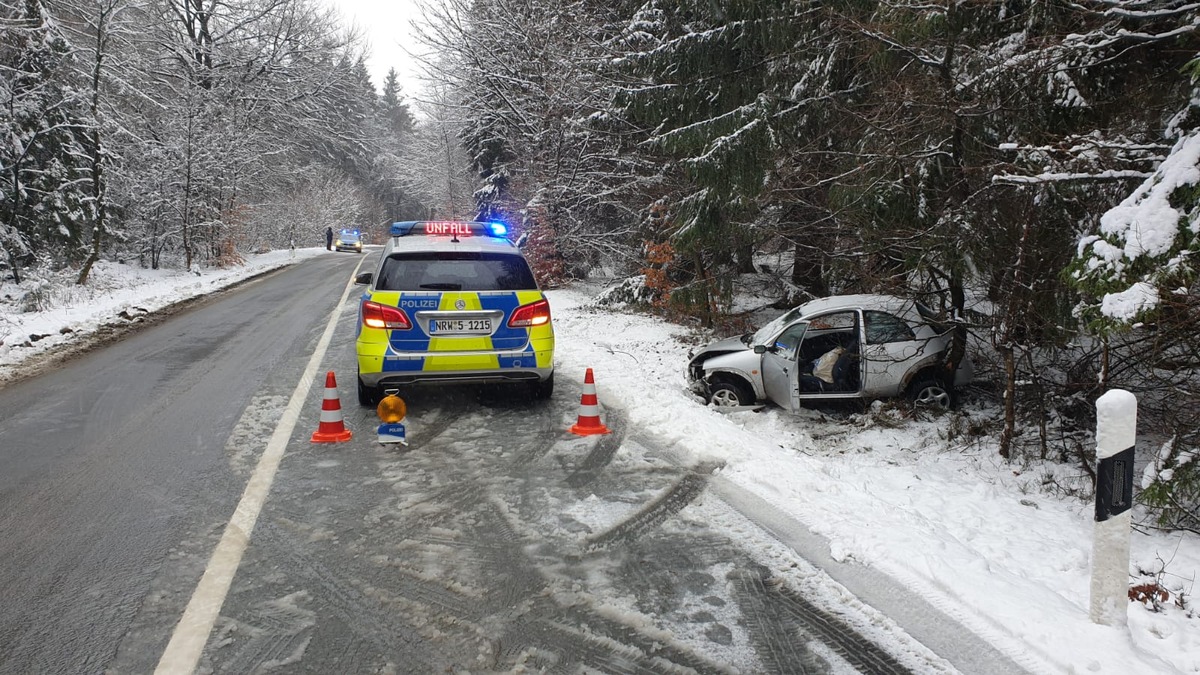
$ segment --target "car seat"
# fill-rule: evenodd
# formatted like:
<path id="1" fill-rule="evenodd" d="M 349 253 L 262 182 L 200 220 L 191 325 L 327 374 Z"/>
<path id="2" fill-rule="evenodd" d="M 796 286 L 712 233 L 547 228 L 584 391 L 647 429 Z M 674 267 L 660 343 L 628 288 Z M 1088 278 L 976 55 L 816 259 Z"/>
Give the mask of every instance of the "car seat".
<path id="1" fill-rule="evenodd" d="M 799 379 L 800 389 L 801 393 L 813 393 L 822 392 L 833 386 L 810 374 L 800 374 Z"/>
<path id="2" fill-rule="evenodd" d="M 856 391 L 858 387 L 857 377 L 858 373 L 857 368 L 858 358 L 855 352 L 848 350 L 840 355 L 832 370 L 834 382 L 830 389 L 837 391 Z"/>

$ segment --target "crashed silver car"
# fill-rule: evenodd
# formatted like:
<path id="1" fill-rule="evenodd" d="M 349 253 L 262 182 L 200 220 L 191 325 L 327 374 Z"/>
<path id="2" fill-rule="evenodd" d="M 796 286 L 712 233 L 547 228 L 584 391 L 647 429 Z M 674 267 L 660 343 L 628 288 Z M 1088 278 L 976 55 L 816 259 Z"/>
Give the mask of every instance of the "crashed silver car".
<path id="1" fill-rule="evenodd" d="M 881 295 L 843 295 L 814 300 L 786 312 L 757 331 L 717 341 L 691 354 L 687 375 L 692 389 L 715 406 L 736 407 L 767 400 L 795 413 L 806 402 L 852 399 L 869 400 L 906 396 L 917 405 L 946 410 L 953 403 L 954 387 L 969 383 L 973 371 L 969 358 L 963 358 L 951 383 L 943 374 L 953 329 L 939 321 L 932 310 L 911 299 Z"/>

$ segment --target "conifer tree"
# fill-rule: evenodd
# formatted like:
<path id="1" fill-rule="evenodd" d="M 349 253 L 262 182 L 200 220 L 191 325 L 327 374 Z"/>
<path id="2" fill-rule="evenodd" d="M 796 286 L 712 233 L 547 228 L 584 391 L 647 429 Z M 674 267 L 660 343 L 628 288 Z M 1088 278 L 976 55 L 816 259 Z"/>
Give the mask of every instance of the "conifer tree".
<path id="1" fill-rule="evenodd" d="M 14 277 L 19 282 L 21 268 L 36 259 L 47 261 L 68 259 L 74 256 L 82 224 L 90 218 L 87 196 L 88 175 L 81 159 L 84 153 L 80 141 L 88 126 L 70 75 L 70 45 L 40 0 L 6 1 L 0 5 L 0 168 L 0 248 Z"/>
<path id="2" fill-rule="evenodd" d="M 686 189 L 669 197 L 670 231 L 656 235 L 669 238 L 697 282 L 679 287 L 675 300 L 711 315 L 730 292 L 736 273 L 751 270 L 749 257 L 763 239 L 757 220 L 762 214 L 762 196 L 780 186 L 780 176 L 790 174 L 781 163 L 785 148 L 796 141 L 806 119 L 804 106 L 791 98 L 792 91 L 818 50 L 809 44 L 817 28 L 806 17 L 811 8 L 784 0 L 720 3 L 685 0 L 653 0 L 637 12 L 628 32 L 641 43 L 624 58 L 629 74 L 639 80 L 618 94 L 619 115 L 648 132 L 647 143 L 668 160 L 665 170 L 680 176 Z"/>
<path id="3" fill-rule="evenodd" d="M 1200 250 L 1200 135 L 1194 124 L 1200 103 L 1200 59 L 1195 59 L 1183 70 L 1192 76 L 1192 91 L 1187 104 L 1171 117 L 1165 134 L 1176 139 L 1172 149 L 1151 174 L 1121 202 L 1106 212 L 1081 237 L 1066 278 L 1081 293 L 1076 312 L 1086 323 L 1088 332 L 1100 338 L 1105 348 L 1100 383 L 1139 392 L 1139 424 L 1164 430 L 1142 475 L 1140 500 L 1154 511 L 1160 525 L 1174 529 L 1200 530 L 1200 435 L 1200 408 L 1190 390 L 1200 367 L 1200 270 L 1194 261 Z"/>
<path id="4" fill-rule="evenodd" d="M 385 80 L 380 100 L 387 123 L 389 132 L 396 138 L 402 138 L 411 134 L 414 129 L 414 121 L 408 105 L 405 101 L 398 80 L 398 76 L 394 68 L 390 68 Z"/>

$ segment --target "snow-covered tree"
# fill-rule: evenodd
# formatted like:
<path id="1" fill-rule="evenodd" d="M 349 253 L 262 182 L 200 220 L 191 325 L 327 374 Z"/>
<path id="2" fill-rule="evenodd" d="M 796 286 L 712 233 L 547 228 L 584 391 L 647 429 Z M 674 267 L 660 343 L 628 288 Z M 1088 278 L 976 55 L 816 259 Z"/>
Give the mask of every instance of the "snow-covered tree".
<path id="1" fill-rule="evenodd" d="M 418 200 L 403 187 L 400 176 L 405 173 L 404 166 L 412 157 L 406 157 L 407 149 L 411 148 L 413 137 L 416 132 L 416 123 L 411 106 L 401 89 L 396 71 L 392 67 L 386 76 L 380 99 L 380 118 L 378 126 L 378 152 L 373 161 L 371 172 L 373 179 L 372 189 L 382 204 L 389 222 L 421 218 L 426 214 L 425 210 Z"/>
<path id="2" fill-rule="evenodd" d="M 412 133 L 414 126 L 414 120 L 410 109 L 401 89 L 395 69 L 391 67 L 386 77 L 380 99 L 388 130 L 394 137 L 401 138 Z"/>
<path id="3" fill-rule="evenodd" d="M 474 205 L 473 195 L 476 183 L 470 169 L 470 161 L 460 139 L 467 121 L 461 117 L 464 109 L 458 105 L 444 86 L 433 85 L 424 93 L 425 101 L 418 103 L 419 121 L 414 132 L 406 141 L 400 157 L 392 157 L 392 164 L 382 167 L 403 191 L 425 207 L 425 212 L 417 214 L 418 218 L 450 219 L 469 214 Z"/>
<path id="4" fill-rule="evenodd" d="M 0 1 L 0 189 L 0 249 L 15 280 L 20 281 L 21 268 L 37 259 L 49 263 L 74 258 L 84 222 L 91 217 L 88 201 L 89 179 L 81 141 L 88 127 L 85 107 L 72 79 L 71 48 L 62 31 L 40 0 Z"/>
<path id="5" fill-rule="evenodd" d="M 1156 510 L 1161 525 L 1200 531 L 1200 407 L 1193 392 L 1200 375 L 1200 291 L 1196 258 L 1200 251 L 1200 131 L 1176 123 L 1192 117 L 1200 97 L 1192 96 L 1189 105 L 1176 115 L 1164 134 L 1177 140 L 1163 161 L 1129 196 L 1100 216 L 1097 229 L 1080 238 L 1069 278 L 1083 295 L 1077 311 L 1106 345 L 1104 384 L 1124 387 L 1139 393 L 1139 415 L 1153 427 L 1164 430 L 1157 440 L 1161 447 L 1143 473 L 1141 500 Z"/>
<path id="6" fill-rule="evenodd" d="M 73 61 L 86 107 L 89 127 L 80 139 L 84 151 L 82 159 L 90 175 L 88 202 L 93 216 L 86 224 L 90 231 L 87 253 L 76 278 L 76 284 L 87 284 L 92 267 L 104 253 L 110 231 L 110 214 L 115 206 L 109 192 L 109 173 L 120 153 L 113 146 L 120 144 L 121 112 L 118 107 L 121 84 L 130 72 L 129 58 L 136 53 L 131 44 L 138 30 L 134 20 L 136 8 L 133 0 L 97 0 L 90 2 L 69 3 L 62 6 L 66 29 L 77 49 Z"/>
<path id="7" fill-rule="evenodd" d="M 465 123 L 460 140 L 469 153 L 471 169 L 478 177 L 474 215 L 502 218 L 519 227 L 539 229 L 541 242 L 554 241 L 560 252 L 585 267 L 601 258 L 628 257 L 635 241 L 630 236 L 630 225 L 636 223 L 640 186 L 656 181 L 656 168 L 640 163 L 636 153 L 626 152 L 628 137 L 605 115 L 613 90 L 612 41 L 619 33 L 625 3 L 578 0 L 566 3 L 532 0 L 512 2 L 451 0 L 431 13 L 421 39 L 436 57 L 426 64 L 428 79 L 444 82 Z"/>
<path id="8" fill-rule="evenodd" d="M 141 226 L 130 236 L 140 244 L 140 254 L 152 267 L 161 263 L 164 254 L 182 256 L 184 266 L 212 259 L 244 236 L 246 206 L 270 201 L 274 192 L 291 189 L 290 173 L 313 162 L 330 165 L 364 181 L 374 155 L 362 125 L 376 117 L 375 93 L 363 68 L 357 36 L 341 32 L 331 11 L 310 0 L 250 0 L 234 3 L 158 0 L 148 7 L 149 39 L 139 42 L 145 66 L 128 101 L 132 149 L 139 161 L 127 164 L 122 183 L 126 217 Z M 313 224 L 314 231 L 323 230 L 326 224 Z"/>

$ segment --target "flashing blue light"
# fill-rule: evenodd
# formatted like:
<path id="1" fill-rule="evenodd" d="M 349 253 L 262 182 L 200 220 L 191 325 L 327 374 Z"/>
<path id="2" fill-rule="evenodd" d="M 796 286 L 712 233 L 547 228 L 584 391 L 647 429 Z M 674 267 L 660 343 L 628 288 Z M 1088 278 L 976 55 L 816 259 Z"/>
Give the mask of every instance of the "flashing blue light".
<path id="1" fill-rule="evenodd" d="M 498 222 L 490 222 L 489 226 L 494 237 L 506 237 L 508 229 L 505 224 Z"/>
<path id="2" fill-rule="evenodd" d="M 414 227 L 417 223 L 414 221 L 404 221 L 402 222 L 394 222 L 390 229 L 390 236 L 396 237 L 399 236 L 407 236 L 413 231 Z"/>

